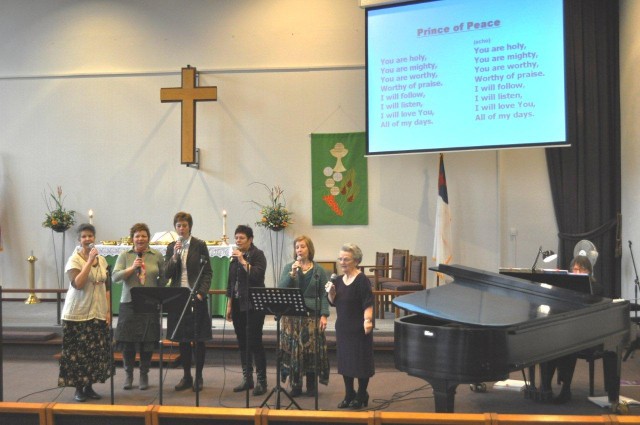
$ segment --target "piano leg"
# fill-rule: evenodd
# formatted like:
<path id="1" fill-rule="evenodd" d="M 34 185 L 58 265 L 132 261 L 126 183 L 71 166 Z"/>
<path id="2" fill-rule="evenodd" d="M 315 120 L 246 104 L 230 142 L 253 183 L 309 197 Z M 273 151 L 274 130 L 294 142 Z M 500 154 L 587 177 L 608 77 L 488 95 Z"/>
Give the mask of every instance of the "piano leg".
<path id="1" fill-rule="evenodd" d="M 545 402 L 551 400 L 553 396 L 552 389 L 552 379 L 555 369 L 555 365 L 550 362 L 539 364 L 540 372 L 540 387 L 536 387 L 536 365 L 529 367 L 529 379 L 524 392 L 524 397 L 536 401 L 541 401 Z M 524 381 L 527 382 L 526 376 Z"/>
<path id="2" fill-rule="evenodd" d="M 605 385 L 608 395 L 608 399 L 611 404 L 612 408 L 619 403 L 620 379 L 621 359 L 620 354 L 612 351 L 605 351 L 603 355 L 603 361 Z"/>
<path id="3" fill-rule="evenodd" d="M 454 413 L 454 404 L 456 389 L 459 383 L 446 380 L 437 379 L 428 381 L 433 389 L 435 404 L 435 411 L 439 413 Z"/>

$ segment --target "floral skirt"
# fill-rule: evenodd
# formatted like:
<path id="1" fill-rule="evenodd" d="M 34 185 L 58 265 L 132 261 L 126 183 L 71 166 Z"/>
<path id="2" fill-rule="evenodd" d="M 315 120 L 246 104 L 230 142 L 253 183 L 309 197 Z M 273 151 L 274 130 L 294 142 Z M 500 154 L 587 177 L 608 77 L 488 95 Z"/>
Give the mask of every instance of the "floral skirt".
<path id="1" fill-rule="evenodd" d="M 281 337 L 280 346 L 282 358 L 281 371 L 281 381 L 285 383 L 288 376 L 291 385 L 298 388 L 302 386 L 302 378 L 306 373 L 315 373 L 315 353 L 316 349 L 315 318 L 311 317 L 284 316 L 281 320 Z M 318 332 L 318 377 L 321 384 L 328 385 L 330 368 L 327 352 L 325 332 Z"/>
<path id="2" fill-rule="evenodd" d="M 110 369 L 110 329 L 105 320 L 92 319 L 87 321 L 69 321 L 63 320 L 63 333 L 62 352 L 60 360 L 60 368 L 58 382 L 58 387 L 78 387 L 98 382 L 103 383 L 111 376 Z"/>

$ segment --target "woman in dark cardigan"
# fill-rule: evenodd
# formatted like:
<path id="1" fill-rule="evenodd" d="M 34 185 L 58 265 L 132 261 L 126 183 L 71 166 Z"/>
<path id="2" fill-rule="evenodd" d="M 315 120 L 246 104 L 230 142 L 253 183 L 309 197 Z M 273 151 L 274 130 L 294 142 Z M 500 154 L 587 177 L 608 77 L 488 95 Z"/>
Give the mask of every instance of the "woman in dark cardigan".
<path id="1" fill-rule="evenodd" d="M 176 327 L 182 313 L 182 308 L 170 310 L 168 314 L 167 329 L 167 335 L 175 342 L 179 342 L 180 355 L 184 373 L 183 377 L 175 387 L 176 392 L 191 388 L 198 391 L 203 389 L 203 370 L 205 359 L 205 341 L 212 339 L 211 318 L 207 306 L 207 297 L 211 282 L 212 272 L 208 249 L 205 242 L 191 235 L 193 220 L 191 214 L 184 212 L 178 212 L 174 217 L 174 227 L 179 237 L 178 241 L 172 243 L 168 246 L 165 258 L 166 268 L 165 276 L 171 279 L 171 287 L 185 287 L 191 289 L 195 287 L 193 303 L 186 311 L 176 331 Z M 195 342 L 196 366 L 195 383 L 191 374 L 192 350 L 192 342 Z"/>

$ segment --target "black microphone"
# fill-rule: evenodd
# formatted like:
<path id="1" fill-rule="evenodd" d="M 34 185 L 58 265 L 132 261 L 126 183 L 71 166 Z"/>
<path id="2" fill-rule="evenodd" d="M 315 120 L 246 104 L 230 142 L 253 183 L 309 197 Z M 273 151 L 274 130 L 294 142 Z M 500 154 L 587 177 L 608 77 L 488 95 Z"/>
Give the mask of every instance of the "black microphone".
<path id="1" fill-rule="evenodd" d="M 141 271 L 141 267 L 137 267 L 136 270 L 136 274 L 139 275 L 140 275 Z M 143 254 L 142 252 L 137 252 L 137 256 L 138 258 L 142 258 Z"/>

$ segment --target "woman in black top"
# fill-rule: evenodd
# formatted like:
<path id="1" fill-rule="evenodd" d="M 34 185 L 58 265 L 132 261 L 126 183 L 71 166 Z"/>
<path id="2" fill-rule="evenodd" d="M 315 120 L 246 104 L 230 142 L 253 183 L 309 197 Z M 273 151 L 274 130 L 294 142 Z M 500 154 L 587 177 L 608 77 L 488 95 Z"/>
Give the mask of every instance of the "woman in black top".
<path id="1" fill-rule="evenodd" d="M 243 372 L 243 381 L 232 391 L 239 392 L 253 388 L 253 395 L 261 395 L 267 392 L 266 359 L 262 338 L 265 316 L 263 312 L 254 310 L 248 295 L 248 287 L 265 287 L 264 281 L 267 263 L 264 253 L 253 244 L 253 231 L 250 226 L 240 225 L 235 229 L 235 243 L 236 247 L 233 251 L 229 269 L 229 274 L 227 292 L 228 301 L 227 306 L 226 319 L 233 322 L 235 332 L 240 350 L 241 361 Z M 257 382 L 254 388 L 252 358 L 255 359 Z"/>

